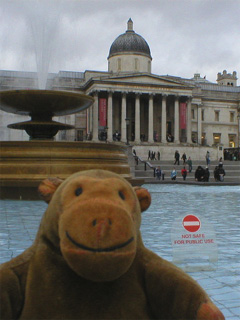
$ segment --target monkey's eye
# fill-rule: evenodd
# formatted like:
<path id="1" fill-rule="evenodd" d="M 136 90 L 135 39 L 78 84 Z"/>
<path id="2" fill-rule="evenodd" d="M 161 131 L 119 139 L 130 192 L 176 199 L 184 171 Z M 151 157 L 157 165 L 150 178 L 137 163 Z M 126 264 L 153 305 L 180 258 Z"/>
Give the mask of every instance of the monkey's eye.
<path id="1" fill-rule="evenodd" d="M 81 195 L 83 191 L 81 187 L 77 188 L 75 191 L 75 195 L 77 196 Z"/>
<path id="2" fill-rule="evenodd" d="M 124 200 L 125 200 L 125 196 L 122 191 L 119 191 L 118 193 L 121 199 Z"/>

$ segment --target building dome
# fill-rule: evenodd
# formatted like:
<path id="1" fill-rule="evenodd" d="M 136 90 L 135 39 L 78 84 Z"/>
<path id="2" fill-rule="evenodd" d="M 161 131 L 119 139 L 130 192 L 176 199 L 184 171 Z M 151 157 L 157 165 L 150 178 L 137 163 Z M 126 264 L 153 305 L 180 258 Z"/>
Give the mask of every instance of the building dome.
<path id="1" fill-rule="evenodd" d="M 134 54 L 143 55 L 148 57 L 152 60 L 151 56 L 150 49 L 147 43 L 143 37 L 133 31 L 133 23 L 131 19 L 131 17 L 128 21 L 128 27 L 127 31 L 123 34 L 119 35 L 112 44 L 110 48 L 109 55 L 108 59 L 109 58 L 116 55 L 123 54 Z"/>

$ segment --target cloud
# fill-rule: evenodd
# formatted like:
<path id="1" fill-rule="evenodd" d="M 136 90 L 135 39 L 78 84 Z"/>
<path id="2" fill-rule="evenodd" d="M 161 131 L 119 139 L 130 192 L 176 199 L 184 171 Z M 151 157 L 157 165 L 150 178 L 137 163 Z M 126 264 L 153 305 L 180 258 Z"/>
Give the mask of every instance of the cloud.
<path id="1" fill-rule="evenodd" d="M 53 45 L 47 56 L 52 56 L 49 69 L 52 73 L 61 70 L 81 71 L 90 70 L 107 71 L 107 58 L 111 44 L 118 36 L 126 31 L 127 21 L 131 17 L 134 23 L 134 30 L 148 42 L 153 59 L 152 66 L 152 72 L 156 74 L 168 74 L 191 78 L 195 72 L 199 72 L 208 79 L 215 82 L 217 73 L 225 69 L 229 72 L 240 71 L 240 59 L 239 25 L 240 5 L 236 0 L 82 0 L 17 0 L 0 0 L 0 69 L 36 71 L 36 67 L 34 43 L 30 30 L 30 16 L 35 21 L 39 20 L 41 25 L 45 25 L 50 34 L 46 44 Z M 41 36 L 35 36 L 39 45 Z"/>

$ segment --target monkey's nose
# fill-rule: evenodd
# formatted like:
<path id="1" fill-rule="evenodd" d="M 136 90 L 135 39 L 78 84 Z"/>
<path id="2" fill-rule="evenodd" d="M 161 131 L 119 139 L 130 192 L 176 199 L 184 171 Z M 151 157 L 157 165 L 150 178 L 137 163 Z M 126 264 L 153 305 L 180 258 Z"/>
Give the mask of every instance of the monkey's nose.
<path id="1" fill-rule="evenodd" d="M 112 220 L 109 218 L 96 218 L 98 219 L 94 219 L 92 222 L 93 227 L 97 228 L 96 229 L 98 239 L 101 238 L 103 238 L 107 233 L 111 227 L 112 223 Z"/>

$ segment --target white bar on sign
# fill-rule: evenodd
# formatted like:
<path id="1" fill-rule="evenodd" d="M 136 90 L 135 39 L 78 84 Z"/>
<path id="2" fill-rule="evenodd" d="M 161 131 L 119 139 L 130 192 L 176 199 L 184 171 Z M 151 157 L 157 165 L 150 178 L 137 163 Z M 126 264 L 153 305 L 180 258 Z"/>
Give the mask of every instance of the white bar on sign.
<path id="1" fill-rule="evenodd" d="M 196 221 L 190 221 L 188 222 L 184 222 L 184 226 L 196 226 L 200 225 L 200 222 Z"/>

